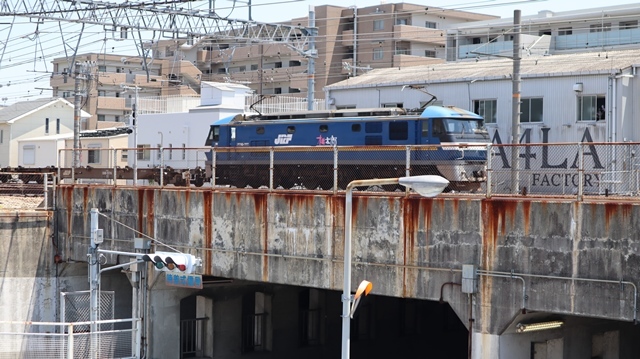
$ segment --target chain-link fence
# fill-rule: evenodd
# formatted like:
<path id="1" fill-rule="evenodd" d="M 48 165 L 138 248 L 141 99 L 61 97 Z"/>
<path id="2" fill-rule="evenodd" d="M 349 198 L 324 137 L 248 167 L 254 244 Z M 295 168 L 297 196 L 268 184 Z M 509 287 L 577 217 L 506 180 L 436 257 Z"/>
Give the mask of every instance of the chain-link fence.
<path id="1" fill-rule="evenodd" d="M 104 153 L 95 158 L 113 158 L 110 162 L 75 168 L 58 168 L 61 183 L 102 183 L 116 185 L 191 186 L 201 187 L 276 190 L 343 190 L 349 182 L 357 179 L 386 178 L 432 174 L 446 177 L 451 183 L 445 191 L 462 195 L 470 194 L 486 196 L 526 195 L 566 197 L 599 196 L 629 197 L 640 195 L 640 166 L 636 158 L 639 143 L 573 143 L 503 145 L 489 144 L 448 144 L 405 146 L 337 146 L 333 144 L 314 146 L 289 146 L 269 147 L 256 144 L 227 148 L 147 147 L 137 149 L 100 149 Z M 376 191 L 405 191 L 395 185 L 368 189 Z M 64 151 L 64 158 L 70 157 L 70 152 Z M 137 160 L 135 165 L 131 162 L 134 155 Z M 84 149 L 88 158 L 90 149 Z"/>
<path id="2" fill-rule="evenodd" d="M 4 171 L 0 170 L 0 211 L 5 210 L 24 210 L 40 208 L 49 208 L 50 204 L 49 201 L 54 184 L 55 178 L 54 172 L 31 172 L 27 169 L 21 170 L 17 170 L 5 169 Z"/>
<path id="3" fill-rule="evenodd" d="M 45 359 L 76 358 L 80 359 L 93 358 L 135 358 L 137 319 L 120 319 L 116 320 L 98 321 L 98 330 L 93 333 L 85 329 L 90 327 L 91 322 L 62 323 L 46 322 L 0 322 L 0 359 Z M 101 329 L 106 327 L 117 328 L 112 330 Z"/>

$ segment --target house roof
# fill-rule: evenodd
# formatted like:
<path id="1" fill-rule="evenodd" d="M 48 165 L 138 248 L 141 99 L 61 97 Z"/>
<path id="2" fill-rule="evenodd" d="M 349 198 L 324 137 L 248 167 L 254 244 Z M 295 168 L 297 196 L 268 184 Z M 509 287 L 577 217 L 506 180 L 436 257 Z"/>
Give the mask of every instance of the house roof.
<path id="1" fill-rule="evenodd" d="M 417 84 L 425 84 L 449 82 L 467 82 L 473 80 L 497 80 L 510 78 L 513 71 L 513 61 L 509 59 L 494 59 L 490 60 L 447 62 L 438 64 L 397 68 L 376 69 L 361 75 L 326 86 L 325 89 L 332 90 L 354 88 L 364 88 L 382 86 L 393 86 Z M 529 56 L 523 51 L 521 63 L 521 78 L 547 77 L 606 74 L 617 74 L 634 66 L 640 66 L 640 50 L 624 50 L 622 51 L 605 51 L 543 56 Z"/>
<path id="2" fill-rule="evenodd" d="M 0 123 L 11 123 L 47 106 L 57 102 L 61 102 L 68 106 L 73 110 L 74 106 L 68 101 L 63 98 L 41 98 L 33 100 L 18 102 L 6 107 L 0 111 Z M 85 111 L 81 111 L 81 118 L 88 118 L 92 116 Z"/>

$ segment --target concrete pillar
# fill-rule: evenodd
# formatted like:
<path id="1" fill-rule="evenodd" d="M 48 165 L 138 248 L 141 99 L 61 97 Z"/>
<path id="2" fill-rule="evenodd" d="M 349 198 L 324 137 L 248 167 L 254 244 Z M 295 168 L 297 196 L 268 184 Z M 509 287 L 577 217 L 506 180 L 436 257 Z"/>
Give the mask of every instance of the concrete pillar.
<path id="1" fill-rule="evenodd" d="M 480 333 L 474 331 L 473 336 L 472 359 L 500 359 L 500 337 L 499 335 Z"/>

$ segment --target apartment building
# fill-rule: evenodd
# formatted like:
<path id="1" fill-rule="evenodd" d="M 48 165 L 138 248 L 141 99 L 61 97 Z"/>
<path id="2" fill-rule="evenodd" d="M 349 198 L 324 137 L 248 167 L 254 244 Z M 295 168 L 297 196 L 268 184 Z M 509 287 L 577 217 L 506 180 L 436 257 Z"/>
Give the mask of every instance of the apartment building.
<path id="1" fill-rule="evenodd" d="M 640 18 L 640 7 L 635 4 L 584 9 L 564 12 L 540 11 L 537 15 L 521 16 L 521 42 L 524 50 L 524 57 L 533 53 L 548 55 L 592 51 L 607 51 L 639 48 L 640 40 L 640 29 L 638 25 Z M 459 25 L 447 31 L 447 61 L 484 58 L 496 56 L 510 56 L 513 52 L 513 18 L 504 18 Z"/>
<path id="2" fill-rule="evenodd" d="M 169 96 L 195 96 L 199 94 L 201 81 L 238 83 L 246 85 L 258 94 L 273 95 L 284 94 L 306 98 L 308 89 L 308 60 L 304 55 L 282 44 L 256 44 L 227 40 L 219 40 L 213 38 L 166 40 L 144 43 L 151 56 L 146 59 L 122 55 L 92 53 L 79 55 L 75 60 L 86 65 L 86 81 L 81 82 L 82 108 L 92 115 L 83 130 L 113 125 L 110 122 L 129 122 L 136 96 L 139 100 L 138 111 L 146 106 L 145 99 Z M 318 56 L 315 62 L 315 98 L 324 98 L 324 86 L 364 73 L 369 68 L 404 67 L 445 61 L 446 29 L 457 25 L 497 18 L 493 16 L 403 3 L 358 8 L 327 5 L 315 7 L 315 16 L 318 35 L 315 42 Z M 54 96 L 64 98 L 73 103 L 75 91 L 74 69 L 67 58 L 58 58 L 53 61 L 54 73 L 50 81 Z M 290 20 L 291 25 L 308 27 L 308 16 Z"/>
<path id="3" fill-rule="evenodd" d="M 162 57 L 141 58 L 117 55 L 93 53 L 78 55 L 75 60 L 83 65 L 81 73 L 84 80 L 80 82 L 82 98 L 82 109 L 91 114 L 91 118 L 83 124 L 82 130 L 91 130 L 113 126 L 113 122 L 129 122 L 137 95 L 139 102 L 145 98 L 175 96 L 198 96 L 202 72 L 192 63 L 164 49 L 154 54 Z M 53 60 L 53 74 L 50 81 L 54 97 L 62 97 L 74 104 L 75 79 L 72 75 L 75 70 L 66 57 Z"/>
<path id="4" fill-rule="evenodd" d="M 315 64 L 315 97 L 324 98 L 322 90 L 325 86 L 365 72 L 369 69 L 412 66 L 443 62 L 445 57 L 446 30 L 461 24 L 498 18 L 494 16 L 404 3 L 395 3 L 358 8 L 327 5 L 315 7 L 315 22 L 318 32 L 315 44 L 318 54 Z M 244 84 L 261 94 L 297 94 L 306 98 L 308 84 L 307 59 L 301 54 L 283 45 L 267 44 L 247 45 L 212 39 L 203 39 L 195 46 L 195 50 L 185 51 L 185 57 L 195 62 L 207 81 L 221 82 L 230 81 Z M 291 20 L 289 24 L 296 26 L 308 26 L 308 16 Z"/>

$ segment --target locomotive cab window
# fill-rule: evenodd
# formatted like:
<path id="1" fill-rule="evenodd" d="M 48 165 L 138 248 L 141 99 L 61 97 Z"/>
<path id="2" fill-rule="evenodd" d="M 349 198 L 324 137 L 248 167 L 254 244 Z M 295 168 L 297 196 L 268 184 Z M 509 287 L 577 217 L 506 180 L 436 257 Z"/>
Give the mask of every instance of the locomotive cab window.
<path id="1" fill-rule="evenodd" d="M 292 134 L 295 133 L 295 126 L 288 126 L 287 128 L 287 132 L 288 134 Z"/>
<path id="2" fill-rule="evenodd" d="M 264 126 L 260 126 L 256 128 L 256 133 L 259 134 L 263 134 L 265 133 L 265 129 Z"/>
<path id="3" fill-rule="evenodd" d="M 400 140 L 400 141 L 408 139 L 408 122 L 404 121 L 394 122 L 389 123 L 389 140 Z"/>
<path id="4" fill-rule="evenodd" d="M 328 125 L 320 125 L 319 127 L 319 131 L 322 133 L 328 132 Z"/>
<path id="5" fill-rule="evenodd" d="M 219 130 L 220 130 L 219 126 L 212 126 L 210 130 L 209 134 L 206 141 L 205 146 L 211 146 L 213 142 L 218 142 L 219 140 Z"/>
<path id="6" fill-rule="evenodd" d="M 422 125 L 421 136 L 424 137 L 428 137 L 429 133 L 429 128 L 428 130 L 429 122 L 427 121 L 422 121 Z"/>

